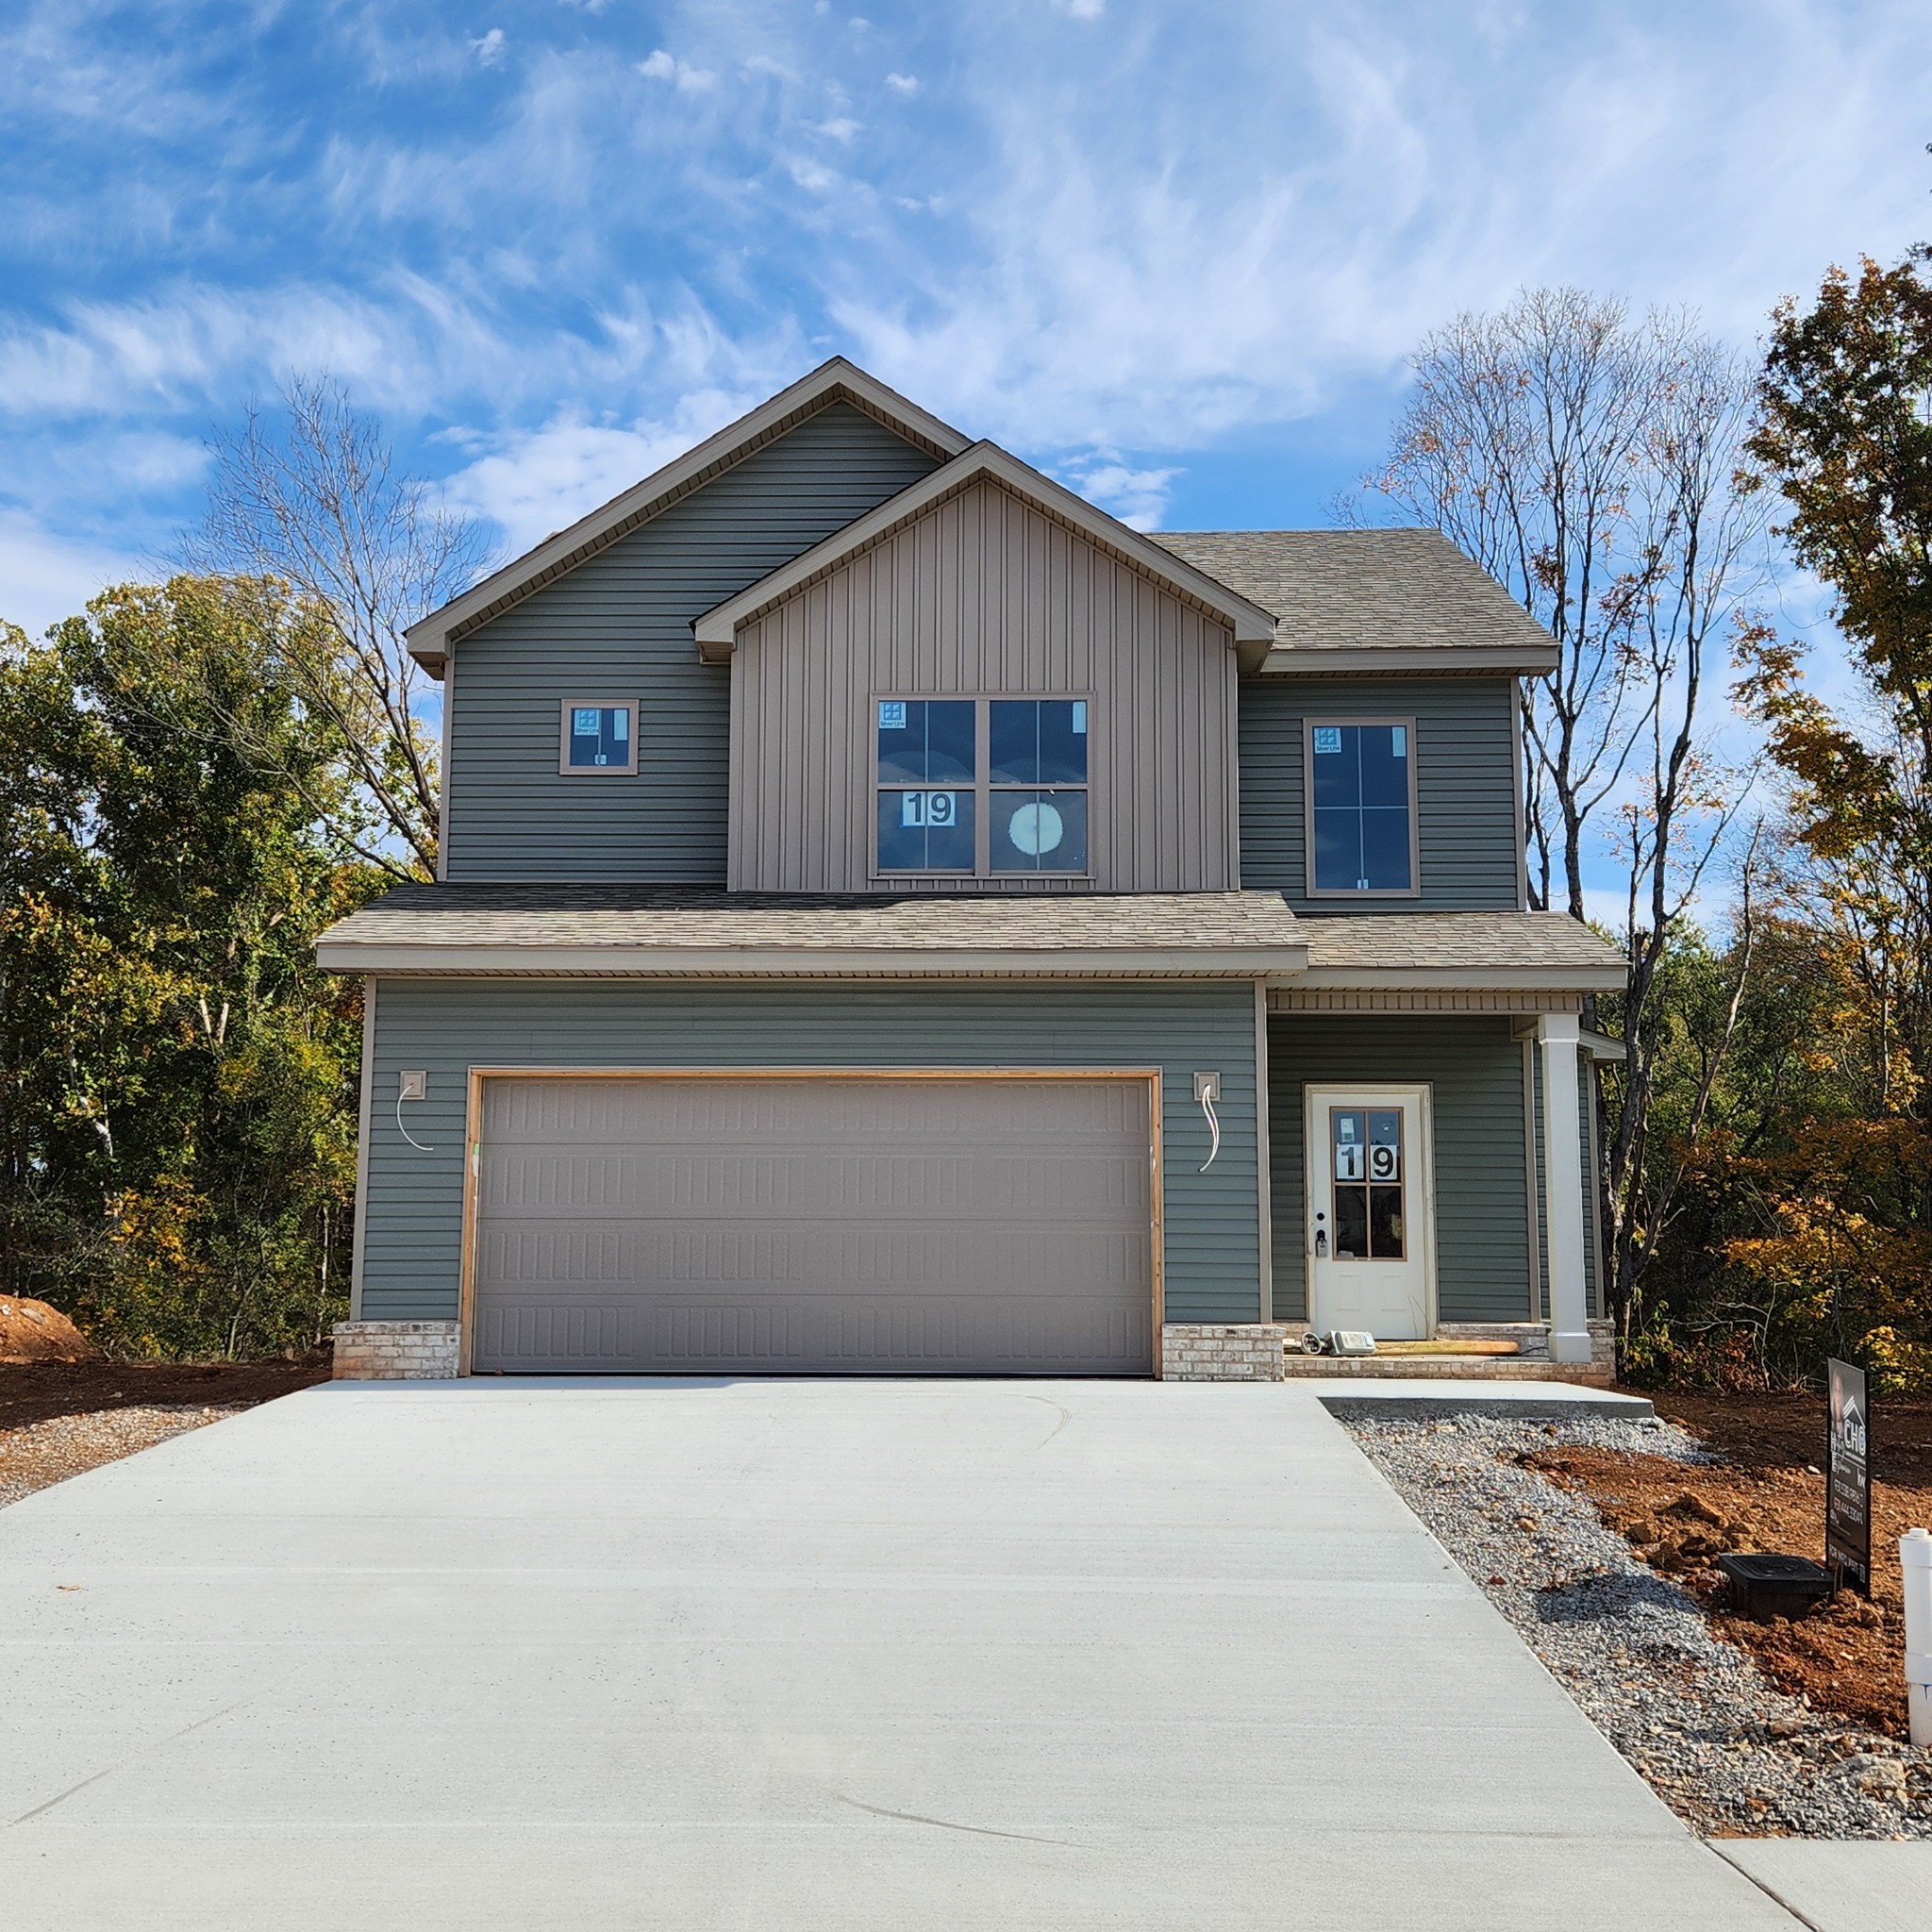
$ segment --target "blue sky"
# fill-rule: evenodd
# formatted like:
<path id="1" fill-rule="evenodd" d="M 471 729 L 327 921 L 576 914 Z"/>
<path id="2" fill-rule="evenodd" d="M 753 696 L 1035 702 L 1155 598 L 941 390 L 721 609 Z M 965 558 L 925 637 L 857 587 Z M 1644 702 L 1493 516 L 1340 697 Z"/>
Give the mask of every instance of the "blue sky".
<path id="1" fill-rule="evenodd" d="M 522 548 L 838 350 L 974 434 L 991 436 L 1135 521 L 1156 526 L 1310 525 L 1376 458 L 1416 338 L 1461 308 L 1499 305 L 1522 285 L 1554 280 L 1695 308 L 1712 328 L 1749 341 L 1779 294 L 1811 288 L 1829 260 L 1896 253 L 1932 229 L 1932 65 L 1923 0 L 1327 4 L 1043 0 L 920 6 L 545 0 L 276 5 L 11 0 L 0 16 L 0 612 L 36 630 L 157 555 L 197 508 L 208 435 L 289 370 L 333 372 L 383 418 L 405 455 Z"/>

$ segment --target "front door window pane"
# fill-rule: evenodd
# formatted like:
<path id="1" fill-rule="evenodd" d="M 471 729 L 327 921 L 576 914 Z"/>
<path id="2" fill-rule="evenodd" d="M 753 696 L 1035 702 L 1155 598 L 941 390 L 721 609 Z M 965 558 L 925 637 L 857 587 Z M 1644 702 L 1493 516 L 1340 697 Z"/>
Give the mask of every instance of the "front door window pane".
<path id="1" fill-rule="evenodd" d="M 994 791 L 991 795 L 991 864 L 992 872 L 1083 872 L 1087 864 L 1087 794 L 1081 791 Z"/>
<path id="2" fill-rule="evenodd" d="M 1402 1260 L 1406 1254 L 1404 1109 L 1396 1108 L 1336 1108 L 1330 1110 L 1336 1259 Z"/>
<path id="3" fill-rule="evenodd" d="M 1379 724 L 1311 726 L 1310 788 L 1313 810 L 1314 891 L 1406 891 L 1413 889 L 1409 733 L 1407 724 Z"/>

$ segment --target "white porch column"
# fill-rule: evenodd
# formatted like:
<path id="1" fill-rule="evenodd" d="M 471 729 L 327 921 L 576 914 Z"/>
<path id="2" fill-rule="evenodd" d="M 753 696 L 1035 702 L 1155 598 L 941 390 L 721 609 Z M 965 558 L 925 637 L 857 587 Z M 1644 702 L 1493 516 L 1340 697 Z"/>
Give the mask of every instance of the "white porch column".
<path id="1" fill-rule="evenodd" d="M 1581 1025 L 1574 1014 L 1544 1014 L 1539 1017 L 1537 1034 L 1541 1052 L 1548 1242 L 1547 1281 L 1552 1358 L 1560 1363 L 1588 1363 L 1591 1357 L 1584 1263 L 1585 1223 L 1578 1168 L 1581 1128 L 1578 1062 Z"/>

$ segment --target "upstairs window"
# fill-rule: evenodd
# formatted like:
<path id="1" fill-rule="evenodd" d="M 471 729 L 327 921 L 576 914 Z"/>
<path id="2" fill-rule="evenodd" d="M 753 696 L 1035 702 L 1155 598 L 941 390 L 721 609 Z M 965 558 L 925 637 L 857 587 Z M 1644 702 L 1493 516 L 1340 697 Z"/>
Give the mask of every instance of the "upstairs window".
<path id="1" fill-rule="evenodd" d="M 1416 820 L 1412 720 L 1307 721 L 1307 746 L 1309 891 L 1316 895 L 1414 895 L 1417 891 Z"/>
<path id="2" fill-rule="evenodd" d="M 1085 874 L 1089 868 L 1087 699 L 892 699 L 875 700 L 877 869 L 881 874 L 951 874 L 962 875 Z"/>
<path id="3" fill-rule="evenodd" d="M 559 770 L 565 775 L 636 773 L 637 702 L 601 699 L 572 699 L 563 701 Z"/>

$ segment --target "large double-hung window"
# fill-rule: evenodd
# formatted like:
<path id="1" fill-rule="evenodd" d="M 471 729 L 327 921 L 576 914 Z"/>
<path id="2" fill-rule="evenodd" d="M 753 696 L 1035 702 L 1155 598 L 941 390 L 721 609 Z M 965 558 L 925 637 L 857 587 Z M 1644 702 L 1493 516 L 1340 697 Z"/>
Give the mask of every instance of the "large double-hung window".
<path id="1" fill-rule="evenodd" d="M 1418 890 L 1413 721 L 1383 720 L 1308 720 L 1307 726 L 1308 891 L 1315 895 L 1414 895 Z"/>
<path id="2" fill-rule="evenodd" d="M 876 807 L 878 873 L 975 875 L 1084 874 L 1089 871 L 1089 703 L 1087 699 L 883 698 L 874 701 Z"/>

